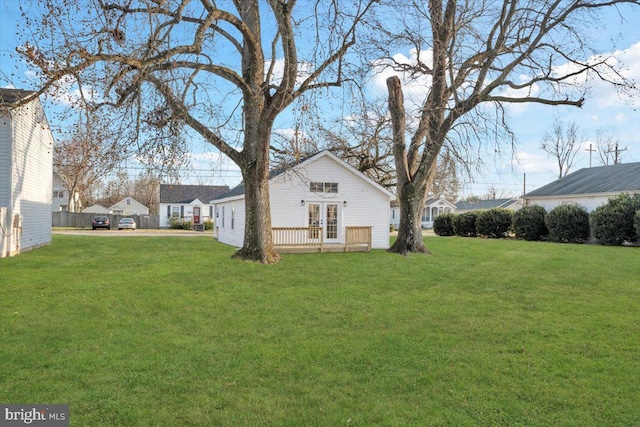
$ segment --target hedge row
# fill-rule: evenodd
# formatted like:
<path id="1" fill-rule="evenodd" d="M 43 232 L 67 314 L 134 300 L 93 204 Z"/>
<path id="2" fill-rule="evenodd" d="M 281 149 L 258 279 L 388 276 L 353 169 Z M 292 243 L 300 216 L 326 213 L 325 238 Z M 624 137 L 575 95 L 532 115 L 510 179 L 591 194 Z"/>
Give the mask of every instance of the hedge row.
<path id="1" fill-rule="evenodd" d="M 597 243 L 605 245 L 620 245 L 625 242 L 635 242 L 640 240 L 640 194 L 631 195 L 625 194 L 609 199 L 608 203 L 597 208 L 590 214 L 582 207 L 574 204 L 560 205 L 548 212 L 541 206 L 527 206 L 514 213 L 504 209 L 496 209 L 458 214 L 443 214 L 434 220 L 434 231 L 437 235 L 469 237 L 481 236 L 493 238 L 502 238 L 513 232 L 516 238 L 534 241 L 541 240 L 564 243 L 580 243 L 588 240 L 591 230 Z"/>

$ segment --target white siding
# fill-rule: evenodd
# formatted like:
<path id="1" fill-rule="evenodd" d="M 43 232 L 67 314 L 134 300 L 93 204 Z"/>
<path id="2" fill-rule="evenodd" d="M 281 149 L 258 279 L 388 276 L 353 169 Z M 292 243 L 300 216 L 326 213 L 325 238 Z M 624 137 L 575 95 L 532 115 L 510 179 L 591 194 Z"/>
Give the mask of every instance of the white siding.
<path id="1" fill-rule="evenodd" d="M 589 212 L 606 203 L 612 197 L 614 197 L 621 193 L 610 193 L 606 194 L 580 195 L 563 196 L 535 197 L 527 199 L 528 205 L 536 205 L 543 206 L 548 212 L 557 206 L 565 204 L 576 204 L 582 206 Z"/>
<path id="2" fill-rule="evenodd" d="M 240 199 L 223 203 L 217 205 L 218 214 L 217 223 L 218 241 L 238 248 L 242 247 L 244 238 L 245 216 L 245 208 L 244 199 Z M 233 228 L 232 225 L 232 217 L 233 219 Z"/>
<path id="3" fill-rule="evenodd" d="M 340 243 L 344 243 L 344 228 L 348 226 L 372 226 L 372 248 L 389 248 L 389 229 L 390 203 L 389 196 L 372 185 L 356 173 L 339 163 L 329 156 L 323 156 L 293 171 L 289 171 L 273 180 L 270 184 L 270 189 L 272 224 L 274 227 L 297 226 L 307 226 L 307 204 L 315 202 L 338 202 L 341 221 L 341 229 L 339 233 Z M 338 182 L 338 193 L 311 193 L 309 186 L 309 182 Z M 301 200 L 305 200 L 305 206 L 302 206 Z"/>
<path id="4" fill-rule="evenodd" d="M 21 214 L 22 218 L 22 235 L 20 241 L 20 250 L 27 250 L 50 243 L 51 239 L 52 167 L 53 138 L 47 122 L 40 102 L 36 100 L 24 106 L 11 111 L 12 120 L 10 120 L 12 152 L 11 151 L 9 202 L 13 206 L 11 215 Z"/>
<path id="5" fill-rule="evenodd" d="M 161 203 L 159 206 L 159 217 L 160 221 L 159 224 L 161 228 L 165 227 L 169 227 L 169 221 L 170 217 L 167 215 L 169 206 L 174 207 L 181 207 L 184 214 L 183 218 L 186 220 L 191 220 L 193 216 L 193 208 L 199 206 L 201 210 L 202 221 L 213 220 L 215 219 L 210 216 L 210 207 L 212 211 L 216 207 L 212 204 L 202 203 L 193 202 L 192 204 L 166 203 Z"/>
<path id="6" fill-rule="evenodd" d="M 372 247 L 384 249 L 389 247 L 389 207 L 391 196 L 368 181 L 359 173 L 340 161 L 328 155 L 324 155 L 301 164 L 295 170 L 291 170 L 271 180 L 269 184 L 272 222 L 272 227 L 308 227 L 307 219 L 308 204 L 334 202 L 338 204 L 340 228 L 338 235 L 340 243 L 344 243 L 344 229 L 348 226 L 372 226 Z M 219 218 L 217 226 L 219 242 L 242 247 L 244 230 L 244 198 L 239 200 L 222 202 L 217 204 Z M 310 191 L 309 182 L 324 182 L 338 183 L 338 193 L 315 193 Z M 235 205 L 235 230 L 230 229 L 231 208 Z M 224 224 L 222 224 L 222 208 L 225 209 Z"/>
<path id="7" fill-rule="evenodd" d="M 0 206 L 10 207 L 11 171 L 11 119 L 8 111 L 0 108 Z"/>

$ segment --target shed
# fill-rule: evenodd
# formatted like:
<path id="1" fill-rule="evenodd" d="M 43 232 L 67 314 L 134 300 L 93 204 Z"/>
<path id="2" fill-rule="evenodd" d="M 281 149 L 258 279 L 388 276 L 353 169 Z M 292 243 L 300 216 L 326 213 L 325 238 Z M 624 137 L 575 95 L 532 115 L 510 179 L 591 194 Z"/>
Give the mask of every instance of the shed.
<path id="1" fill-rule="evenodd" d="M 351 246 L 385 249 L 389 247 L 389 204 L 395 197 L 392 193 L 329 151 L 325 150 L 307 158 L 292 166 L 271 172 L 269 182 L 272 225 L 274 236 L 274 244 L 279 252 L 303 252 L 337 250 L 352 250 Z M 219 241 L 240 248 L 244 240 L 245 203 L 244 188 L 242 184 L 229 192 L 214 199 L 217 214 L 216 229 Z M 369 243 L 361 243 L 367 239 Z"/>

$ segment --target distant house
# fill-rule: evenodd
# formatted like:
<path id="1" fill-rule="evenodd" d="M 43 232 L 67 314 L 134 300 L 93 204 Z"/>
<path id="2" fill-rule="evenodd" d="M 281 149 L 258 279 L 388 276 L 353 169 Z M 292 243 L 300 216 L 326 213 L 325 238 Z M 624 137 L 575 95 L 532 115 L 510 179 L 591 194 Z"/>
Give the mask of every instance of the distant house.
<path id="1" fill-rule="evenodd" d="M 108 207 L 108 209 L 112 214 L 117 215 L 149 215 L 149 209 L 141 203 L 130 197 L 126 197 L 112 206 Z"/>
<path id="2" fill-rule="evenodd" d="M 14 89 L 0 89 L 0 257 L 11 256 L 51 243 L 52 206 L 53 137 L 42 106 L 39 100 L 35 99 L 21 106 L 17 104 L 33 92 Z"/>
<path id="3" fill-rule="evenodd" d="M 272 226 L 275 232 L 289 232 L 290 236 L 274 236 L 274 244 L 286 246 L 287 242 L 300 246 L 325 244 L 348 251 L 351 236 L 362 231 L 369 233 L 369 248 L 389 248 L 389 205 L 396 196 L 330 152 L 325 150 L 304 160 L 289 168 L 272 171 L 269 181 Z M 245 216 L 245 187 L 241 185 L 214 200 L 218 217 L 216 224 L 219 241 L 240 248 L 244 240 Z"/>
<path id="4" fill-rule="evenodd" d="M 446 213 L 454 213 L 456 208 L 454 204 L 440 197 L 431 197 L 426 200 L 421 219 L 422 227 L 425 228 L 433 228 L 433 221 L 440 215 Z M 398 204 L 395 200 L 391 205 L 390 224 L 391 225 L 397 228 L 399 226 L 400 216 L 400 209 Z"/>
<path id="5" fill-rule="evenodd" d="M 53 171 L 52 206 L 52 211 L 56 212 L 60 211 L 77 212 L 81 211 L 82 207 L 80 199 L 80 194 L 75 191 L 73 197 L 70 197 L 70 192 L 63 178 L 57 173 Z"/>
<path id="6" fill-rule="evenodd" d="M 461 213 L 498 208 L 516 211 L 522 208 L 523 204 L 521 200 L 516 198 L 505 198 L 501 199 L 477 200 L 460 201 L 455 204 L 456 213 Z"/>
<path id="7" fill-rule="evenodd" d="M 635 193 L 640 192 L 640 162 L 620 164 L 581 169 L 555 181 L 528 193 L 523 196 L 527 205 L 541 205 L 548 211 L 559 205 L 573 203 L 583 206 L 589 212 L 607 202 L 609 198 L 625 193 Z"/>
<path id="8" fill-rule="evenodd" d="M 107 215 L 112 213 L 109 209 L 101 205 L 97 204 L 96 204 L 82 210 L 82 213 L 103 214 Z"/>
<path id="9" fill-rule="evenodd" d="M 160 227 L 169 227 L 171 218 L 174 218 L 202 223 L 206 220 L 213 220 L 214 216 L 214 206 L 210 201 L 220 195 L 229 191 L 229 186 L 180 185 L 166 184 L 160 184 L 160 200 L 159 205 Z"/>

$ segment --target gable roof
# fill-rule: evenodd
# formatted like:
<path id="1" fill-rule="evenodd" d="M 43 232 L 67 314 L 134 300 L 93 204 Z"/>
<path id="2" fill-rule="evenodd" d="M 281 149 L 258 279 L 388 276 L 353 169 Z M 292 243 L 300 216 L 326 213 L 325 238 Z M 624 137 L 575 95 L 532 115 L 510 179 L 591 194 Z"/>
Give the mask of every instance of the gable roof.
<path id="1" fill-rule="evenodd" d="M 13 105 L 24 98 L 36 92 L 30 91 L 18 89 L 6 88 L 0 88 L 0 105 Z"/>
<path id="2" fill-rule="evenodd" d="M 525 198 L 564 195 L 591 194 L 597 193 L 628 192 L 633 192 L 640 191 L 640 162 L 635 163 L 619 164 L 581 169 L 524 195 Z"/>
<path id="3" fill-rule="evenodd" d="M 171 203 L 188 204 L 197 199 L 198 199 L 204 203 L 209 203 L 209 201 L 230 190 L 227 185 L 221 186 L 187 185 L 160 184 L 160 203 Z"/>
<path id="4" fill-rule="evenodd" d="M 497 208 L 504 208 L 514 203 L 518 203 L 518 200 L 513 198 L 505 198 L 503 199 L 480 200 L 464 201 L 460 201 L 455 204 L 456 210 L 481 210 Z"/>
<path id="5" fill-rule="evenodd" d="M 269 174 L 269 181 L 283 174 L 289 170 L 295 170 L 300 169 L 324 157 L 328 157 L 334 160 L 338 164 L 367 182 L 390 197 L 395 199 L 395 196 L 388 190 L 332 153 L 328 150 L 324 150 L 300 160 L 297 164 L 288 167 L 284 166 L 271 170 Z M 210 200 L 217 201 L 224 199 L 243 196 L 245 192 L 244 184 L 242 183 L 231 190 Z"/>

